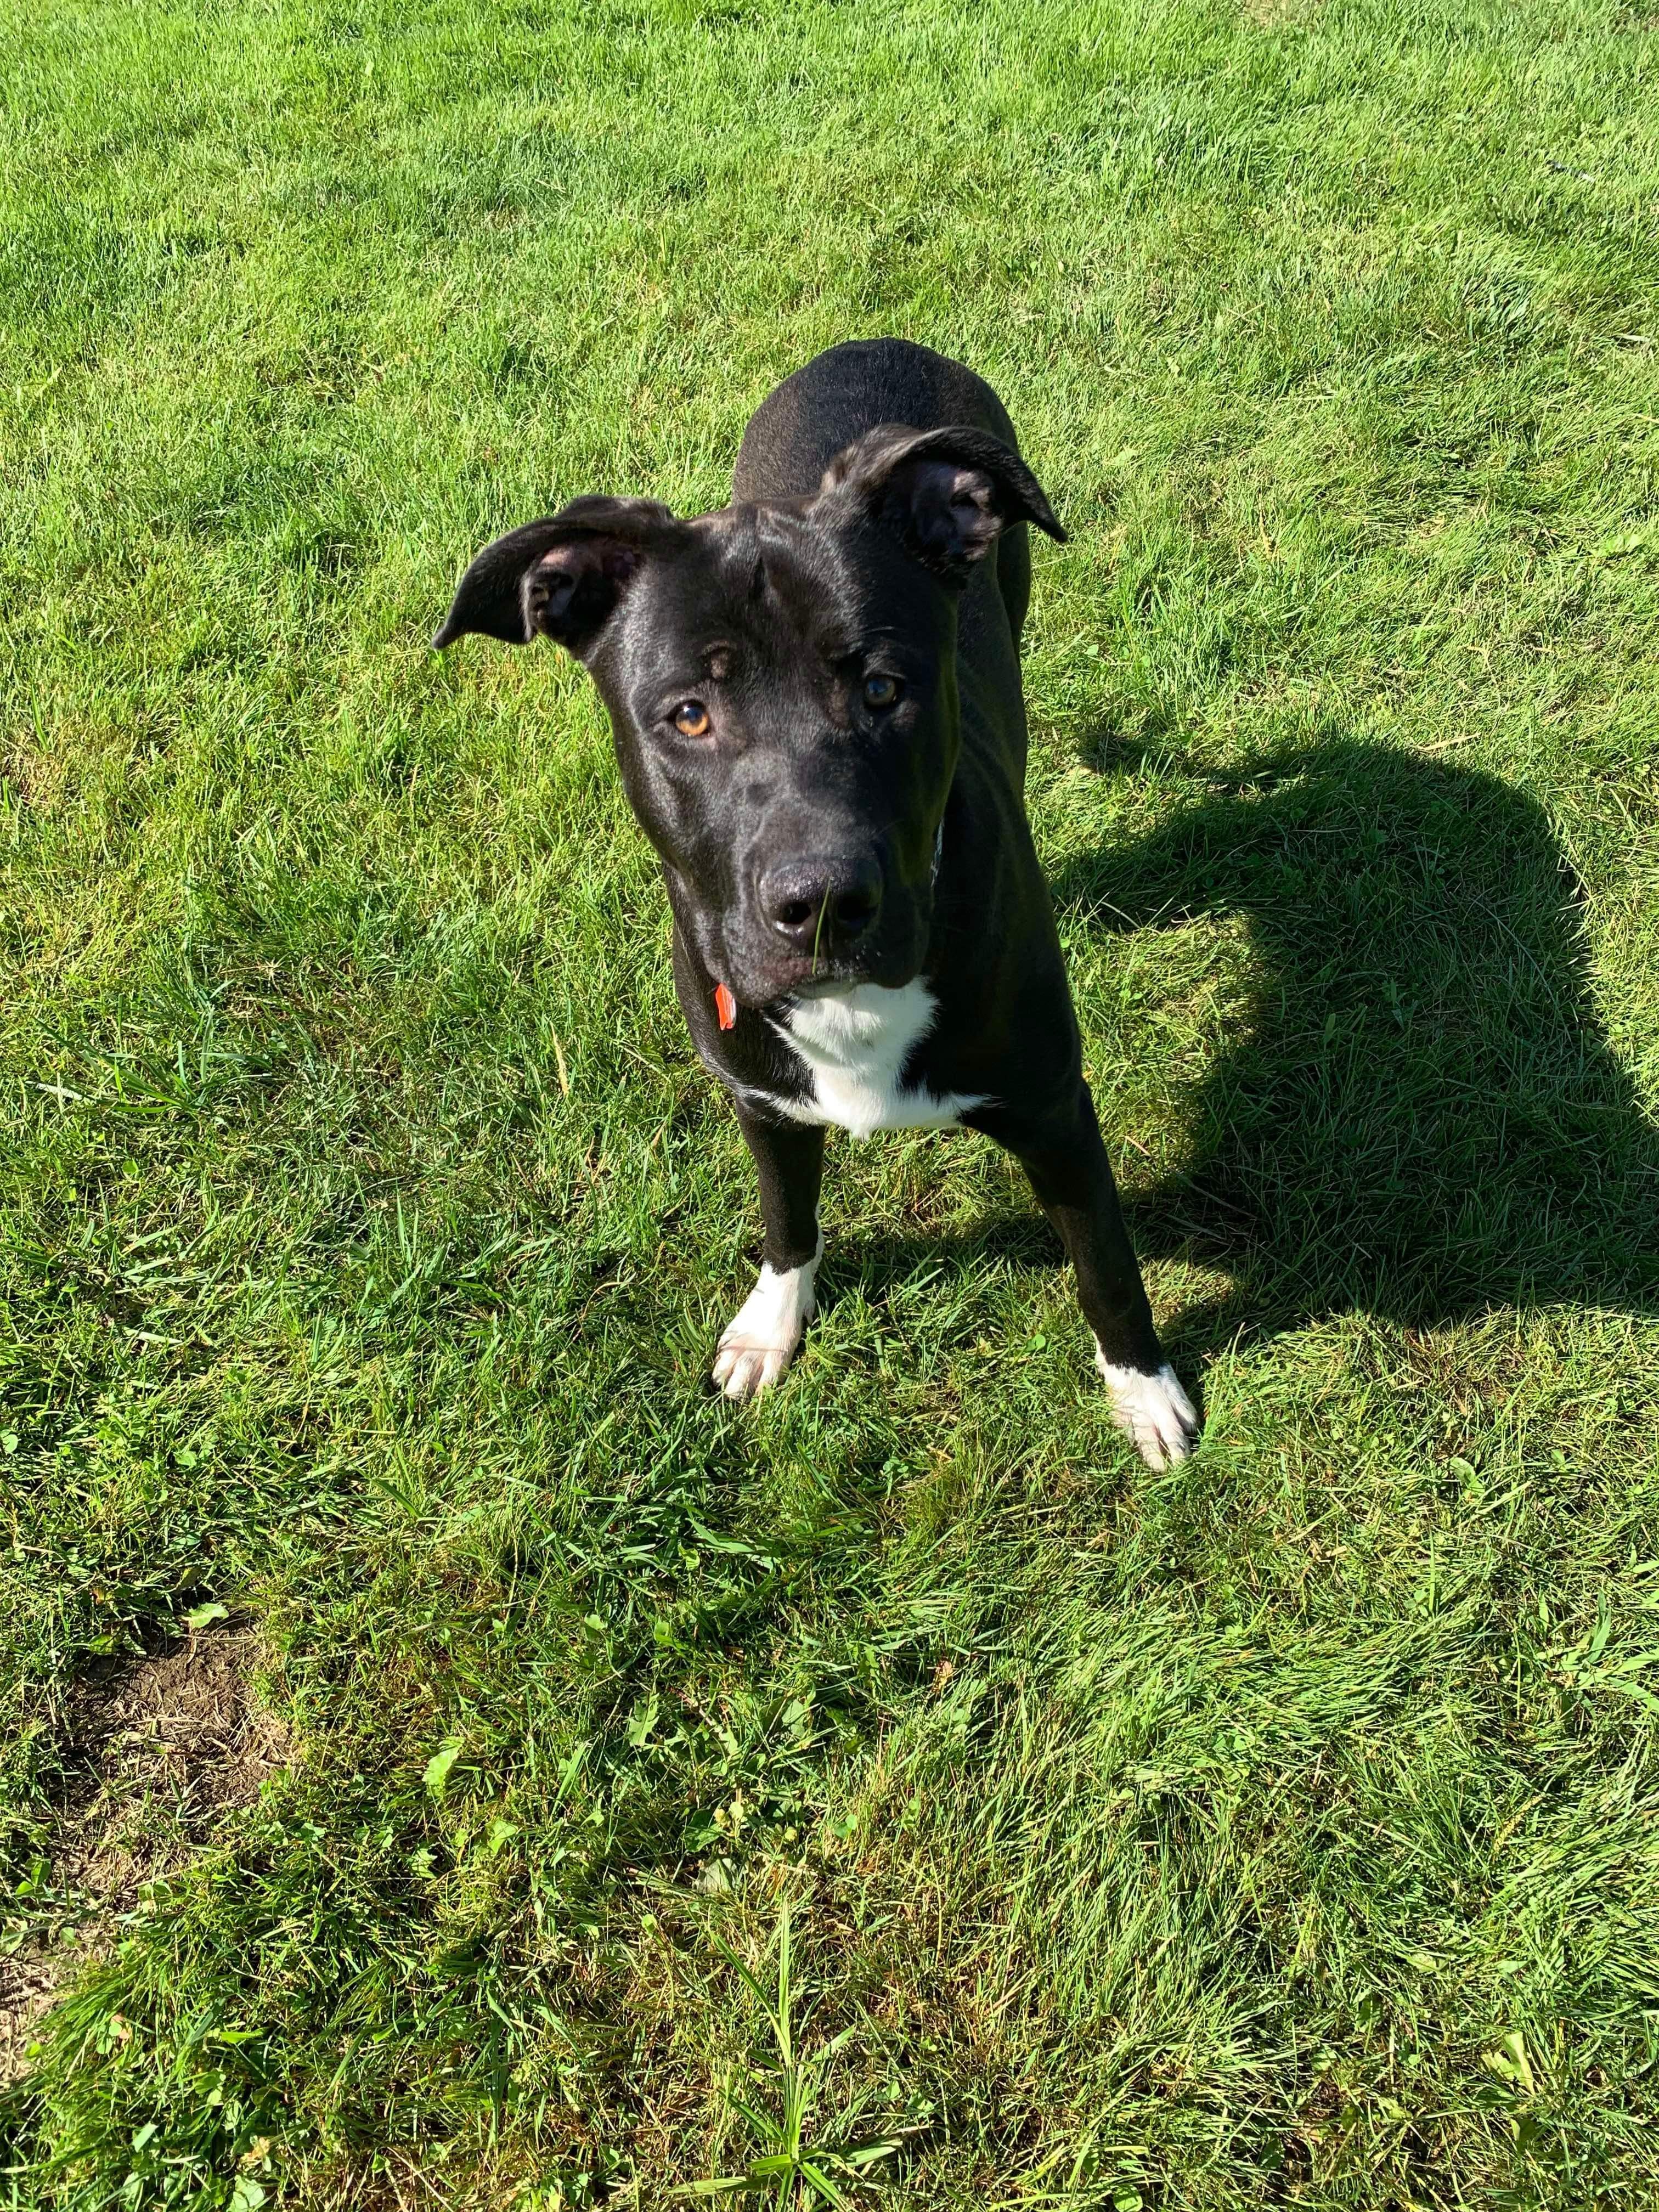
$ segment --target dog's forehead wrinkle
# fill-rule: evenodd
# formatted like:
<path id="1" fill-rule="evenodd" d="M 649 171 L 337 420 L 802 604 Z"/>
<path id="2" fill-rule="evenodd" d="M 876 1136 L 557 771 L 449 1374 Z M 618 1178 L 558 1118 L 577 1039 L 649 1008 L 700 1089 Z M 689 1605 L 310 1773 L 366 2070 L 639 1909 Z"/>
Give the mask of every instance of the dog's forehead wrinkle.
<path id="1" fill-rule="evenodd" d="M 692 623 L 698 652 L 726 647 L 751 675 L 765 672 L 778 678 L 799 678 L 805 656 L 818 657 L 826 622 L 845 628 L 833 605 L 826 608 L 824 581 L 776 559 L 763 562 L 757 554 L 752 563 L 741 557 L 722 562 L 714 591 L 682 611 L 681 623 Z"/>
<path id="2" fill-rule="evenodd" d="M 707 550 L 725 576 L 733 574 L 753 562 L 757 550 L 756 511 L 751 507 L 732 507 L 702 519 L 700 525 Z"/>
<path id="3" fill-rule="evenodd" d="M 682 636 L 695 629 L 695 648 L 700 651 L 743 640 L 746 658 L 783 659 L 804 640 L 800 609 L 822 598 L 827 582 L 795 516 L 752 506 L 736 506 L 699 519 L 697 540 L 690 567 L 678 578 L 672 602 Z"/>
<path id="4" fill-rule="evenodd" d="M 731 529 L 705 530 L 704 523 L 727 522 L 725 516 L 700 519 L 692 540 L 678 557 L 648 572 L 636 602 L 636 618 L 630 625 L 635 666 L 655 679 L 677 681 L 702 672 L 717 679 L 735 673 L 744 663 L 765 656 L 765 641 L 757 635 L 756 610 L 749 604 L 742 580 L 747 574 L 741 546 L 742 517 Z"/>
<path id="5" fill-rule="evenodd" d="M 787 507 L 756 507 L 757 550 L 772 591 L 792 599 L 804 593 L 821 599 L 827 593 L 843 602 L 860 596 L 863 581 L 860 566 L 835 532 L 825 529 L 816 517 Z"/>

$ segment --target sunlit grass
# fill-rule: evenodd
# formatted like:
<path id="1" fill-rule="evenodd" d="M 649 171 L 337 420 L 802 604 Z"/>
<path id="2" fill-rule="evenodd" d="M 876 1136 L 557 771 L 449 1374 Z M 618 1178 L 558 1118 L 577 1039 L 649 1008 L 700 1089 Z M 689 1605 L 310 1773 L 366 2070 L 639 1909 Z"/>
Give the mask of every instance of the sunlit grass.
<path id="1" fill-rule="evenodd" d="M 1656 31 L 1625 6 L 1105 6 L 68 7 L 7 9 L 0 140 L 0 1050 L 9 1087 L 0 1376 L 1 2010 L 28 1967 L 61 1991 L 0 2117 L 17 2207 L 662 2205 L 720 2176 L 926 2207 L 1628 2206 L 1659 2193 L 1650 2118 L 1659 1929 L 1659 812 Z M 821 1316 L 787 1385 L 745 1413 L 703 1386 L 759 1240 L 750 1171 L 672 1004 L 664 902 L 584 679 L 550 653 L 427 649 L 460 566 L 491 532 L 591 489 L 718 504 L 750 410 L 819 346 L 887 330 L 944 347 L 997 384 L 1072 542 L 1039 548 L 1027 665 L 1033 811 L 1076 981 L 1087 1058 L 1161 1322 L 1210 1419 L 1193 1464 L 1152 1477 L 1112 1430 L 1069 1284 L 1008 1163 L 961 1133 L 831 1146 Z M 173 1875 L 121 1921 L 62 1838 L 88 1788 L 88 1698 L 136 1654 L 231 1632 L 293 1757 L 255 1809 L 228 1814 L 157 1753 L 146 1784 Z"/>

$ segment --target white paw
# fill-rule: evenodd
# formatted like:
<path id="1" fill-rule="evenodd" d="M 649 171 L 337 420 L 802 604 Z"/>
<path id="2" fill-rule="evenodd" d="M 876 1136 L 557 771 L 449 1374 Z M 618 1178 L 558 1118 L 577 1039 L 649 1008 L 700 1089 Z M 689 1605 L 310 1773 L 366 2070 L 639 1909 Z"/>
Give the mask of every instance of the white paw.
<path id="1" fill-rule="evenodd" d="M 1150 1468 L 1159 1472 L 1187 1459 L 1198 1440 L 1200 1417 L 1168 1363 L 1154 1374 L 1111 1364 L 1097 1345 L 1096 1363 L 1111 1396 L 1113 1421 L 1133 1443 Z"/>
<path id="2" fill-rule="evenodd" d="M 787 1367 L 800 1341 L 805 1323 L 815 1310 L 813 1279 L 823 1249 L 821 1237 L 817 1255 L 802 1267 L 779 1273 L 764 1265 L 753 1291 L 720 1337 L 712 1376 L 730 1399 L 743 1400 L 771 1386 Z"/>

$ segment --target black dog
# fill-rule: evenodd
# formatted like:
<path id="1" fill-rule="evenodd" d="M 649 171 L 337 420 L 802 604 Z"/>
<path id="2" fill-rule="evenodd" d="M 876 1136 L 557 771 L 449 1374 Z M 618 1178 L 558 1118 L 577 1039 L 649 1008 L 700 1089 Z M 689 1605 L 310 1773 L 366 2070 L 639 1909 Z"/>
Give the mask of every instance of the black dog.
<path id="1" fill-rule="evenodd" d="M 824 1130 L 968 1124 L 1014 1152 L 1070 1254 L 1118 1423 L 1155 1468 L 1184 1458 L 1196 1440 L 1198 1417 L 1161 1351 L 1096 1121 L 1052 911 L 1023 806 L 1027 738 L 1018 653 L 1031 574 L 1025 520 L 1064 538 L 995 393 L 967 368 L 915 345 L 889 340 L 833 348 L 778 386 L 748 425 L 729 507 L 686 520 L 652 501 L 584 497 L 490 544 L 465 573 L 437 646 L 475 630 L 520 646 L 545 634 L 586 664 L 609 709 L 627 796 L 662 861 L 672 914 L 676 988 L 700 1057 L 730 1091 L 758 1173 L 766 1237 L 759 1284 L 721 1338 L 714 1376 L 736 1399 L 768 1387 L 788 1364 L 812 1310 Z"/>

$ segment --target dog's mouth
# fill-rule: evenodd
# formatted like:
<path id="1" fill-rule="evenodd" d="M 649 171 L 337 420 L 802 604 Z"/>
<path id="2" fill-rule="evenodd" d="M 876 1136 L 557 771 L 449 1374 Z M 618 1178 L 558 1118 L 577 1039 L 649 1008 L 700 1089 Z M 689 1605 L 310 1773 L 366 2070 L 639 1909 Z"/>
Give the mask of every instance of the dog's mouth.
<path id="1" fill-rule="evenodd" d="M 849 963 L 820 963 L 801 980 L 787 986 L 783 994 L 794 1000 L 815 1000 L 836 994 L 857 985 L 873 980 L 866 969 Z"/>
<path id="2" fill-rule="evenodd" d="M 914 963 L 880 957 L 873 953 L 869 957 L 853 955 L 781 963 L 767 977 L 763 994 L 764 1000 L 812 1000 L 836 995 L 861 986 L 873 985 L 896 989 L 909 982 L 918 970 Z"/>

